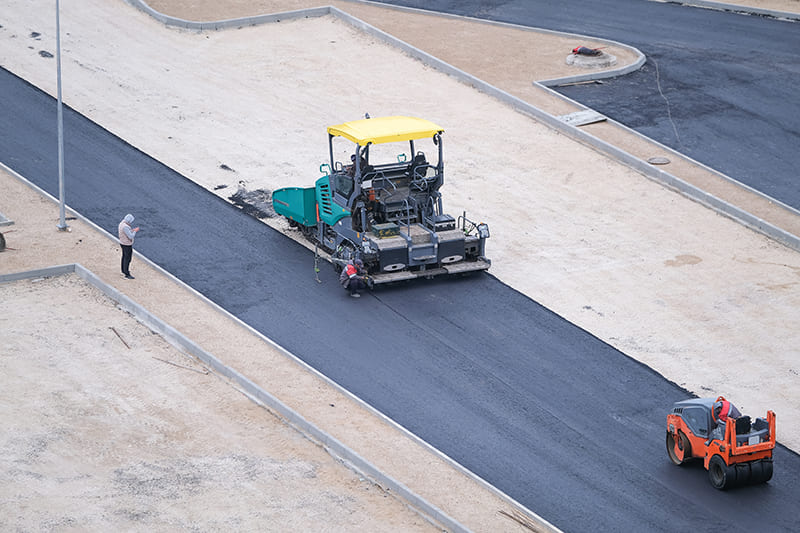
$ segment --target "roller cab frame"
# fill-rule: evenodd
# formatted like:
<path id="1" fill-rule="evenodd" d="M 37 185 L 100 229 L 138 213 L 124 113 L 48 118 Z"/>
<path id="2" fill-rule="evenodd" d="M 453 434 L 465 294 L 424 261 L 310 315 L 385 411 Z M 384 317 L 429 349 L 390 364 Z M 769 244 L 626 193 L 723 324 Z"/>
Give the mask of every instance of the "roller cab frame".
<path id="1" fill-rule="evenodd" d="M 714 403 L 725 399 L 721 396 L 716 399 L 710 398 L 689 399 L 675 403 L 667 418 L 666 445 L 669 458 L 675 465 L 683 465 L 690 461 L 702 459 L 704 467 L 708 470 L 710 483 L 717 489 L 724 490 L 735 487 L 765 483 L 771 479 L 773 471 L 773 451 L 776 441 L 776 425 L 774 412 L 770 410 L 765 418 L 758 417 L 753 422 L 748 415 L 727 423 L 714 420 L 712 410 Z"/>
<path id="2" fill-rule="evenodd" d="M 393 116 L 358 120 L 328 127 L 329 162 L 319 166 L 323 176 L 317 180 L 314 187 L 279 189 L 273 192 L 273 206 L 276 212 L 289 220 L 290 226 L 300 229 L 307 238 L 330 253 L 333 264 L 340 270 L 350 259 L 361 258 L 373 284 L 377 284 L 447 274 L 460 274 L 489 269 L 491 262 L 485 256 L 485 241 L 490 236 L 488 224 L 469 221 L 465 212 L 457 218 L 445 213 L 440 189 L 444 182 L 442 128 L 427 120 L 413 117 Z"/>

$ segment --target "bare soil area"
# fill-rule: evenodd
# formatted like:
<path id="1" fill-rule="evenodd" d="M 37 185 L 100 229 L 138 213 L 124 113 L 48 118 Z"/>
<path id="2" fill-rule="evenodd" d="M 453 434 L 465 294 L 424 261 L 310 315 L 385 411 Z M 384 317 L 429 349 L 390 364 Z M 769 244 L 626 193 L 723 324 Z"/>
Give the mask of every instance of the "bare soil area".
<path id="1" fill-rule="evenodd" d="M 433 531 L 434 527 L 381 488 L 335 461 L 321 448 L 150 331 L 92 286 L 73 274 L 53 278 L 26 280 L 0 286 L 0 298 L 6 311 L 0 319 L 2 331 L 0 409 L 3 431 L 0 440 L 0 529 L 7 531 L 101 531 L 118 530 L 287 531 L 318 530 L 322 523 L 330 531 Z"/>

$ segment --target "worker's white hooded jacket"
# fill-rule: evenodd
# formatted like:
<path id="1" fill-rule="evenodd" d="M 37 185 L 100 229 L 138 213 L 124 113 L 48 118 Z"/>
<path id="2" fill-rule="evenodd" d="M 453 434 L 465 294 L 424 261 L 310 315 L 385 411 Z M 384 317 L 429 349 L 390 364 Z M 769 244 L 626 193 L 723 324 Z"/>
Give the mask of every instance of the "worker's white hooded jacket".
<path id="1" fill-rule="evenodd" d="M 128 213 L 120 223 L 118 228 L 119 240 L 121 245 L 132 245 L 135 237 L 135 233 L 132 229 L 131 225 L 134 220 L 134 216 Z"/>

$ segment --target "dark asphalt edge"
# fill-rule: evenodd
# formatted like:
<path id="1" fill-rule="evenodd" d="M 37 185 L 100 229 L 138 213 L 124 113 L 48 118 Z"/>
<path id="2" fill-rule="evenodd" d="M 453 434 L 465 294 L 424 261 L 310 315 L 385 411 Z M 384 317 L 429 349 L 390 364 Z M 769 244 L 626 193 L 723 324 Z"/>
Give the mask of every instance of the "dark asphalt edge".
<path id="1" fill-rule="evenodd" d="M 180 351 L 188 353 L 212 368 L 214 372 L 237 384 L 237 389 L 257 404 L 275 413 L 290 426 L 322 447 L 328 454 L 351 470 L 365 477 L 388 492 L 393 493 L 433 525 L 446 527 L 449 531 L 468 532 L 467 528 L 397 480 L 388 475 L 331 435 L 305 419 L 296 411 L 234 369 L 228 366 L 188 338 L 114 287 L 104 282 L 95 274 L 78 263 L 73 263 L 8 274 L 0 274 L 0 284 L 26 279 L 62 275 L 74 272 L 87 282 L 97 288 L 145 325 L 158 333 Z M 145 263 L 180 287 L 188 291 L 220 313 L 244 328 L 286 356 L 402 433 L 452 465 L 457 463 L 381 413 L 295 356 L 276 342 L 256 330 L 168 272 L 139 252 L 134 250 L 137 259 Z M 57 204 L 58 200 L 0 161 L 0 168 L 39 194 Z M 70 214 L 115 244 L 119 241 L 109 233 L 79 213 L 67 206 Z M 462 465 L 457 465 L 460 471 L 467 472 Z M 521 505 L 511 500 L 518 508 L 525 509 Z M 480 479 L 470 472 L 471 479 Z"/>
<path id="2" fill-rule="evenodd" d="M 687 1 L 669 0 L 653 0 L 656 1 L 662 1 L 665 3 L 672 3 L 690 7 L 696 7 L 716 10 L 748 15 L 764 16 L 777 19 L 783 19 L 791 21 L 800 21 L 800 14 L 796 13 L 761 8 L 721 2 L 702 0 L 691 0 Z"/>

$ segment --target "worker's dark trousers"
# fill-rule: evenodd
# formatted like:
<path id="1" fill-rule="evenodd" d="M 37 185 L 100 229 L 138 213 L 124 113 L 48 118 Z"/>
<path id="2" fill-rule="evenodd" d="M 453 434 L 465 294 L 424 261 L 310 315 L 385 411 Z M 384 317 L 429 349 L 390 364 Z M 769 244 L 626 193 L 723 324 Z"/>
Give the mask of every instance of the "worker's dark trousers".
<path id="1" fill-rule="evenodd" d="M 351 294 L 358 292 L 366 288 L 366 284 L 362 280 L 358 279 L 349 280 L 348 288 Z"/>
<path id="2" fill-rule="evenodd" d="M 130 275 L 129 268 L 131 262 L 133 249 L 132 245 L 121 245 L 122 253 L 121 266 L 121 270 L 124 275 Z"/>

